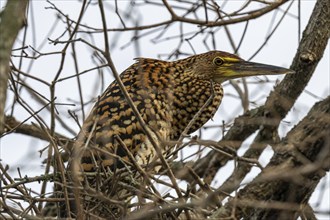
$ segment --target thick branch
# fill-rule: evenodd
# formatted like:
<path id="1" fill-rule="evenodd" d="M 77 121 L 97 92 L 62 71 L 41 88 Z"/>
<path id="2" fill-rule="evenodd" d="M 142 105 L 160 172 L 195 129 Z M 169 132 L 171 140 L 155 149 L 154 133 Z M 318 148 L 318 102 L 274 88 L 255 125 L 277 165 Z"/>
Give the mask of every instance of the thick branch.
<path id="1" fill-rule="evenodd" d="M 277 209 L 271 206 L 265 207 L 256 207 L 252 201 L 271 203 L 274 202 L 285 202 L 292 205 L 292 207 L 306 204 L 319 181 L 330 168 L 330 139 L 329 135 L 330 131 L 330 96 L 316 104 L 302 121 L 288 133 L 287 137 L 278 144 L 275 148 L 276 152 L 269 164 L 256 178 L 238 193 L 238 197 L 230 200 L 214 217 L 226 217 L 230 216 L 234 208 L 234 204 L 238 205 L 235 212 L 238 219 L 285 219 L 294 219 L 297 209 Z"/>
<path id="2" fill-rule="evenodd" d="M 6 116 L 5 115 L 4 125 L 5 123 L 5 128 L 4 132 L 6 132 L 5 134 L 13 132 L 26 135 L 46 141 L 49 141 L 49 137 L 45 131 L 44 130 L 44 129 L 39 126 L 34 124 L 30 125 L 23 122 L 21 122 L 17 121 L 14 117 Z M 72 142 L 72 140 L 68 138 L 67 137 L 57 133 L 54 134 L 54 135 L 56 143 L 60 146 L 62 146 L 70 142 Z M 69 147 L 70 150 L 73 147 Z"/>
<path id="3" fill-rule="evenodd" d="M 0 14 L 0 75 L 0 134 L 2 133 L 4 125 L 4 110 L 6 99 L 7 86 L 8 78 L 10 70 L 9 63 L 11 54 L 11 50 L 18 34 L 20 29 L 25 25 L 25 14 L 28 4 L 28 0 L 24 0 L 20 1 L 9 0 L 4 10 Z"/>

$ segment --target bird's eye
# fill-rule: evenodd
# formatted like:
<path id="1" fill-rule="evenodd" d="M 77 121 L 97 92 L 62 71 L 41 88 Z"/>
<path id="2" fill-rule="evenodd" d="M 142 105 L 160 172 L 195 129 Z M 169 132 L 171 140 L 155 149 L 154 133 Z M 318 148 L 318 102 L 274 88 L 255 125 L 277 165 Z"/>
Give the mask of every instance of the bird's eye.
<path id="1" fill-rule="evenodd" d="M 215 57 L 217 58 L 214 58 L 213 63 L 218 66 L 221 66 L 224 62 L 225 61 L 221 58 L 219 57 Z"/>

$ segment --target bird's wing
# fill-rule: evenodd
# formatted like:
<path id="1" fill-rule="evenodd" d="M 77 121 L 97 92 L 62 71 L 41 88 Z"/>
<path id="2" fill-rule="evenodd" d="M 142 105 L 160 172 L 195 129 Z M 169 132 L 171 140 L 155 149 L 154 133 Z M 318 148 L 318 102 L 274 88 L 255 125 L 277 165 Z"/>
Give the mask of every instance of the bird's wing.
<path id="1" fill-rule="evenodd" d="M 117 82 L 113 81 L 95 104 L 90 114 L 85 121 L 79 134 L 75 146 L 75 151 L 79 152 L 81 159 L 81 163 L 83 171 L 92 171 L 102 167 L 110 167 L 112 168 L 124 166 L 121 160 L 128 161 L 127 153 L 120 142 L 122 141 L 140 164 L 145 164 L 151 161 L 155 155 L 154 149 L 151 145 L 127 100 L 125 98 Z M 132 100 L 137 108 L 143 119 L 147 124 L 155 138 L 167 139 L 169 135 L 171 123 L 171 110 L 168 104 L 171 100 L 170 77 L 164 72 L 165 64 L 149 59 L 140 59 L 136 63 L 131 66 L 121 74 L 121 79 Z M 168 83 L 164 83 L 167 79 Z"/>

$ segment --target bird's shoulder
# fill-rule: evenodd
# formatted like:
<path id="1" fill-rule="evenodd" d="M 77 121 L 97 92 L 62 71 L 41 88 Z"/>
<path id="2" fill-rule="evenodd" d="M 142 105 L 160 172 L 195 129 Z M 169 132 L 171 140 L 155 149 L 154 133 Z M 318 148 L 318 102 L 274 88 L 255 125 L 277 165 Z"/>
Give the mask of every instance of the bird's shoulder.
<path id="1" fill-rule="evenodd" d="M 118 81 L 114 80 L 97 100 L 90 114 L 83 124 L 83 127 L 78 137 L 81 146 L 85 144 L 89 141 L 88 145 L 89 147 L 82 159 L 84 170 L 89 170 L 94 169 L 95 165 L 90 159 L 92 155 L 101 154 L 106 155 L 95 149 L 107 149 L 106 151 L 114 153 L 121 157 L 125 157 L 126 153 L 114 143 L 119 142 L 114 140 L 115 137 L 120 138 L 132 152 L 135 157 L 142 143 L 149 145 L 145 143 L 146 139 L 144 132 L 131 107 L 123 94 L 123 92 L 119 85 Z M 125 88 L 143 119 L 153 131 L 157 131 L 163 137 L 168 136 L 170 123 L 171 119 L 169 106 L 164 102 L 174 99 L 167 97 L 171 95 L 165 88 L 170 87 L 170 76 L 163 77 L 162 74 L 166 74 L 167 62 L 153 59 L 143 58 L 139 58 L 139 60 L 126 69 L 120 76 Z M 98 160 L 111 166 L 114 160 L 107 156 L 103 156 Z"/>

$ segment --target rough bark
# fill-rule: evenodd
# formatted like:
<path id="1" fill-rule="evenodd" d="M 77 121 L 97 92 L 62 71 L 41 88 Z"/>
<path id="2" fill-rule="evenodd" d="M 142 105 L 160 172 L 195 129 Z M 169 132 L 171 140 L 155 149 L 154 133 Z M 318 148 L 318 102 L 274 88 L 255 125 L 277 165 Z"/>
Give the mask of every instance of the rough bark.
<path id="1" fill-rule="evenodd" d="M 275 154 L 265 169 L 250 183 L 239 192 L 237 198 L 232 199 L 217 213 L 212 217 L 221 218 L 231 216 L 233 208 L 235 210 L 235 214 L 238 219 L 295 219 L 297 212 L 303 213 L 305 207 L 301 205 L 306 205 L 310 197 L 319 181 L 330 168 L 330 139 L 329 135 L 330 131 L 330 96 L 316 104 L 304 119 L 288 133 L 287 137 L 275 146 Z"/>
<path id="2" fill-rule="evenodd" d="M 4 133 L 3 132 L 4 124 L 4 111 L 6 99 L 7 84 L 10 70 L 9 62 L 10 60 L 11 52 L 13 45 L 20 30 L 25 24 L 26 20 L 25 14 L 28 4 L 28 0 L 15 1 L 16 0 L 9 0 L 6 6 L 0 15 L 0 76 L 0 134 Z"/>

